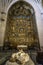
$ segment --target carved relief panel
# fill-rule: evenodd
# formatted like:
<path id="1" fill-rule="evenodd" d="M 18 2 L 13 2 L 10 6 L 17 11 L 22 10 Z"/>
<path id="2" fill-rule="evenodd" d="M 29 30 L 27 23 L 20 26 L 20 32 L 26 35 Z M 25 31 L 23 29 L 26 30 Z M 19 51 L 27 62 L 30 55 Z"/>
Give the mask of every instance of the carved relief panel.
<path id="1" fill-rule="evenodd" d="M 30 46 L 36 43 L 37 44 L 39 42 L 38 39 L 37 31 L 36 24 L 34 16 L 34 9 L 29 5 L 31 4 L 28 4 L 22 1 L 18 1 L 17 3 L 13 4 L 11 8 L 9 9 L 8 14 L 7 23 L 6 27 L 5 40 L 4 39 L 5 43 L 8 42 L 11 44 L 9 45 L 16 47 L 14 46 L 21 45 L 26 45 Z"/>

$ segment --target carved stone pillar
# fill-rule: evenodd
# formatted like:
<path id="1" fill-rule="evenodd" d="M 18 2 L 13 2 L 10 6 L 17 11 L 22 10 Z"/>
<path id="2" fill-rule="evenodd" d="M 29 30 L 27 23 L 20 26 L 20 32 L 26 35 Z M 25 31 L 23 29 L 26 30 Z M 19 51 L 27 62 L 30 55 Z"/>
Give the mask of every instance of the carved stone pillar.
<path id="1" fill-rule="evenodd" d="M 42 1 L 42 8 L 43 6 L 43 0 Z"/>

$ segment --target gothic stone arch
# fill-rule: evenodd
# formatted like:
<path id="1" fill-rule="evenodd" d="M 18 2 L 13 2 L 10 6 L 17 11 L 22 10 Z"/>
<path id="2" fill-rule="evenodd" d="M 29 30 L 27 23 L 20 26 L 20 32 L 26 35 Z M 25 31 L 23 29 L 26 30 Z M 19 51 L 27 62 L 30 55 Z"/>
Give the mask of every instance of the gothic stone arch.
<path id="1" fill-rule="evenodd" d="M 30 48 L 38 49 L 37 48 L 39 49 L 40 45 L 39 47 L 39 41 L 37 29 L 35 17 L 35 13 L 33 7 L 31 5 L 24 1 L 18 1 L 10 7 L 8 11 L 7 21 L 6 26 L 5 36 L 4 41 L 4 46 L 9 46 L 13 48 L 16 48 L 18 44 L 19 45 L 26 45 Z"/>

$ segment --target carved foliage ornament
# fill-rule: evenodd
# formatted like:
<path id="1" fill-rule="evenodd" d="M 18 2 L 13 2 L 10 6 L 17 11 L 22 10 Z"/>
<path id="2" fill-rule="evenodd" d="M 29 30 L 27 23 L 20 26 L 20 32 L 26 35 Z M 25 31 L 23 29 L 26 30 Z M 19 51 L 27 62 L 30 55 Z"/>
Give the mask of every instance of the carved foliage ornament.
<path id="1" fill-rule="evenodd" d="M 22 44 L 30 45 L 34 43 L 38 43 L 38 41 L 37 30 L 35 26 L 36 26 L 36 24 L 34 18 L 34 11 L 32 7 L 28 4 L 22 1 L 19 1 L 17 2 L 11 6 L 11 7 L 8 12 L 8 15 L 6 29 L 5 38 L 5 42 L 10 42 L 11 47 L 12 46 L 15 46 L 19 44 L 21 45 Z"/>

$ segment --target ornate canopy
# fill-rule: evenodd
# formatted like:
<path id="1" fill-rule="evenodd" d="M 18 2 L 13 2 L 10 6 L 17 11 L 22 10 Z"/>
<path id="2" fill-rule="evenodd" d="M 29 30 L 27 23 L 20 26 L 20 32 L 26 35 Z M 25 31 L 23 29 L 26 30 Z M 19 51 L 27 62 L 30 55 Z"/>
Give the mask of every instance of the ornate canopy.
<path id="1" fill-rule="evenodd" d="M 26 45 L 30 47 L 38 47 L 39 49 L 39 41 L 37 29 L 35 17 L 35 13 L 33 7 L 31 5 L 24 1 L 17 1 L 16 3 L 12 5 L 8 12 L 8 14 L 6 26 L 5 36 L 4 41 L 4 45 L 8 45 L 8 44 L 12 47 L 17 47 L 17 45 Z"/>

